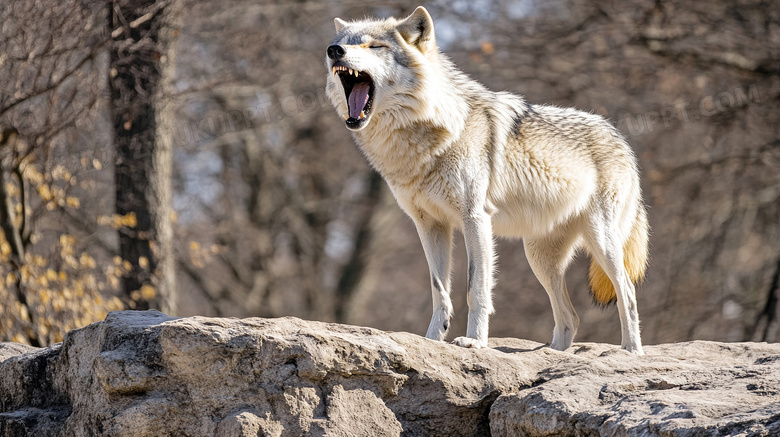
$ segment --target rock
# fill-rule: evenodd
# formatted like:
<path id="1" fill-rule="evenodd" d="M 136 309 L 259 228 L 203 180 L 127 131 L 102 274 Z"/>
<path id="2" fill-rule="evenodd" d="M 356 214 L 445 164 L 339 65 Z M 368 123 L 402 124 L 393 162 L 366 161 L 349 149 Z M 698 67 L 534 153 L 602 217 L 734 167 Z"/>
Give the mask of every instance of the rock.
<path id="1" fill-rule="evenodd" d="M 0 343 L 0 363 L 11 357 L 25 353 L 31 351 L 38 349 L 28 345 L 16 343 Z"/>
<path id="2" fill-rule="evenodd" d="M 539 373 L 539 382 L 536 387 L 500 396 L 492 407 L 490 415 L 491 434 L 495 436 L 577 436 L 581 435 L 644 436 L 662 435 L 679 437 L 737 435 L 773 436 L 780 435 L 780 344 L 690 342 L 646 347 L 647 356 L 638 358 L 598 344 L 579 344 L 572 348 L 573 354 Z"/>
<path id="3" fill-rule="evenodd" d="M 281 436 L 284 430 L 283 426 L 279 422 L 271 420 L 267 417 L 270 413 L 260 414 L 265 417 L 261 417 L 252 412 L 244 411 L 226 417 L 218 424 L 215 435 L 227 437 L 246 437 L 265 436 L 272 437 Z"/>
<path id="4" fill-rule="evenodd" d="M 323 435 L 333 434 L 337 435 L 349 430 L 351 434 L 365 436 L 399 436 L 403 430 L 401 423 L 397 420 L 392 410 L 385 405 L 384 401 L 370 390 L 356 389 L 345 391 L 341 385 L 336 385 L 328 398 L 326 415 L 329 421 L 323 421 Z M 331 431 L 327 428 L 333 424 L 345 424 L 350 424 L 348 428 L 336 428 Z"/>
<path id="5" fill-rule="evenodd" d="M 166 435 L 215 436 L 480 435 L 720 435 L 724 434 L 767 435 L 780 431 L 780 344 L 694 342 L 646 347 L 648 355 L 640 358 L 623 352 L 617 346 L 581 343 L 562 353 L 533 342 L 513 339 L 491 339 L 489 350 L 465 349 L 402 332 L 389 333 L 368 328 L 305 321 L 293 318 L 261 319 L 172 318 L 156 311 L 110 313 L 106 320 L 69 333 L 61 345 L 40 349 L 3 344 L 0 349 L 0 436 L 66 435 L 155 436 Z"/>

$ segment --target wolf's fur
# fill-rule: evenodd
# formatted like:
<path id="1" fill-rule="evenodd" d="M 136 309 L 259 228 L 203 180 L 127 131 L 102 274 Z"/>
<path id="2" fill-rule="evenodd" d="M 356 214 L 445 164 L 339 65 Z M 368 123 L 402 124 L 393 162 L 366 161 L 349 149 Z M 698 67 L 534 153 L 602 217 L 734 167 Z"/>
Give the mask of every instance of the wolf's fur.
<path id="1" fill-rule="evenodd" d="M 493 235 L 523 239 L 529 264 L 549 295 L 555 321 L 551 347 L 560 350 L 570 347 L 580 322 L 569 298 L 563 274 L 576 250 L 584 247 L 592 257 L 590 280 L 594 299 L 603 305 L 617 300 L 624 349 L 642 354 L 634 283 L 643 278 L 647 261 L 648 229 L 645 207 L 642 201 L 635 155 L 619 132 L 600 116 L 566 108 L 528 104 L 521 96 L 490 91 L 458 70 L 437 48 L 431 16 L 421 6 L 409 18 L 347 22 L 336 18 L 337 35 L 325 61 L 328 68 L 327 94 L 373 167 L 384 177 L 397 200 L 416 225 L 430 269 L 434 311 L 426 337 L 438 340 L 445 339 L 451 315 L 450 284 L 452 233 L 455 228 L 463 229 L 468 257 L 468 324 L 466 336 L 454 339 L 456 344 L 468 347 L 487 347 L 489 315 L 493 313 L 492 296 L 494 262 Z M 372 89 L 361 117 L 351 117 L 346 92 L 369 78 Z"/>

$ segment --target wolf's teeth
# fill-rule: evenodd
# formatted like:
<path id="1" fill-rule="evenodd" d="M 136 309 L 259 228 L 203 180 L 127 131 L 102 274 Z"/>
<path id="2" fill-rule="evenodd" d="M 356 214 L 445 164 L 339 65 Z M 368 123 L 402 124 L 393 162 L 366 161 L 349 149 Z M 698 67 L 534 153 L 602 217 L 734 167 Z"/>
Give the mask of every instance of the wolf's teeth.
<path id="1" fill-rule="evenodd" d="M 352 75 L 353 74 L 353 70 L 351 69 L 349 69 L 349 74 Z"/>
<path id="2" fill-rule="evenodd" d="M 359 115 L 358 119 L 363 119 L 365 116 L 364 111 L 361 111 L 360 115 Z"/>
<path id="3" fill-rule="evenodd" d="M 357 70 L 354 70 L 354 76 L 357 77 L 358 77 L 359 73 Z"/>

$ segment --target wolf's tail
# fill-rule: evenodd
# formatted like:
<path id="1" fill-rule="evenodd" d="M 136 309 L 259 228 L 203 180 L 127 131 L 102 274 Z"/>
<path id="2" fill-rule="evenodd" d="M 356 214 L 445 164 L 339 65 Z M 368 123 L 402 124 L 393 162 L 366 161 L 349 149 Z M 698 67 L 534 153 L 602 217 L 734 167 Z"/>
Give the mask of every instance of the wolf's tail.
<path id="1" fill-rule="evenodd" d="M 623 247 L 624 255 L 624 264 L 631 281 L 636 285 L 642 281 L 645 275 L 648 259 L 648 231 L 647 215 L 644 205 L 640 204 L 637 215 L 633 224 L 630 234 Z M 595 260 L 591 259 L 589 274 L 590 291 L 595 303 L 602 305 L 607 305 L 616 301 L 616 293 L 613 284 L 604 270 Z"/>

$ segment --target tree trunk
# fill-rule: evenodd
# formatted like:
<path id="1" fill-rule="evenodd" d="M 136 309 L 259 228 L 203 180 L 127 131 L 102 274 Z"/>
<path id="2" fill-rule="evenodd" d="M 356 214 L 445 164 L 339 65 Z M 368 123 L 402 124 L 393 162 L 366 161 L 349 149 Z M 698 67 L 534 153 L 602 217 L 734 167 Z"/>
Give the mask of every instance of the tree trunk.
<path id="1" fill-rule="evenodd" d="M 173 93 L 175 81 L 175 55 L 177 48 L 181 14 L 181 0 L 169 0 L 162 14 L 163 26 L 159 34 L 159 43 L 165 50 L 160 62 L 162 68 L 160 81 L 155 102 L 158 129 L 156 133 L 153 160 L 154 171 L 151 187 L 151 197 L 157 218 L 155 222 L 158 244 L 157 263 L 158 288 L 160 295 L 162 311 L 168 314 L 175 314 L 177 309 L 176 300 L 178 293 L 176 277 L 176 261 L 173 248 L 174 241 L 172 195 L 173 141 L 171 126 L 173 125 Z"/>
<path id="2" fill-rule="evenodd" d="M 138 309 L 154 308 L 173 313 L 176 290 L 172 256 L 171 199 L 171 143 L 159 128 L 168 104 L 163 97 L 172 64 L 170 54 L 176 31 L 166 28 L 166 19 L 177 13 L 176 2 L 116 0 L 109 4 L 110 31 L 114 39 L 111 50 L 110 81 L 114 141 L 116 149 L 115 175 L 116 215 L 123 217 L 119 231 L 120 257 L 131 266 L 123 278 L 122 288 L 131 305 Z"/>
<path id="3" fill-rule="evenodd" d="M 752 341 L 775 342 L 778 338 L 778 329 L 780 326 L 780 320 L 777 319 L 780 312 L 780 305 L 777 304 L 780 302 L 780 259 L 776 266 L 768 292 L 766 301 L 762 312 L 757 317 L 752 330 L 752 334 L 747 340 Z"/>

